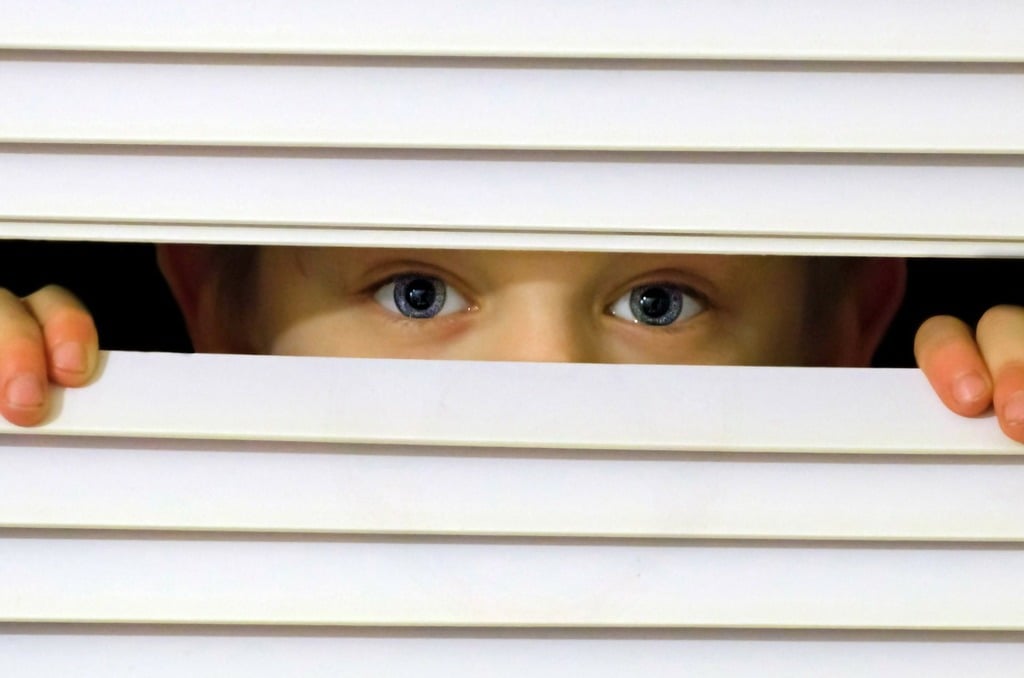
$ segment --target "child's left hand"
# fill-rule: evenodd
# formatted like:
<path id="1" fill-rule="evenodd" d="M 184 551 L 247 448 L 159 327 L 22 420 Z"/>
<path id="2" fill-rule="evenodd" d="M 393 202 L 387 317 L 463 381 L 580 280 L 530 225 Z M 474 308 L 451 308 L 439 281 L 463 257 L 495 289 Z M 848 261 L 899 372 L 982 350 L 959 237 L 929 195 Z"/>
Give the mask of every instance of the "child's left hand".
<path id="1" fill-rule="evenodd" d="M 916 359 L 942 401 L 953 411 L 965 416 L 977 416 L 993 405 L 1002 429 L 1011 439 L 1024 443 L 1024 306 L 998 306 L 989 310 L 979 322 L 976 333 L 964 322 L 950 316 L 937 316 L 926 321 L 917 332 L 915 343 Z"/>

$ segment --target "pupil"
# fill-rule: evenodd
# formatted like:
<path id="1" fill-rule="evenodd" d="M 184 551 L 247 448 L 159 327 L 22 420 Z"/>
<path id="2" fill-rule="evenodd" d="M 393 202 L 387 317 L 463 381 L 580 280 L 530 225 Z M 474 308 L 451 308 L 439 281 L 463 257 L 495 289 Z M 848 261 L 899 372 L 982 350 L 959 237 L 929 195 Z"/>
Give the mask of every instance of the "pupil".
<path id="1" fill-rule="evenodd" d="M 640 308 L 645 315 L 651 318 L 660 318 L 666 314 L 671 307 L 671 296 L 669 292 L 661 287 L 648 287 L 642 292 L 639 301 Z"/>
<path id="2" fill-rule="evenodd" d="M 410 307 L 418 311 L 424 311 L 430 308 L 434 303 L 436 296 L 436 291 L 434 285 L 430 280 L 423 278 L 418 278 L 408 282 L 405 291 L 405 297 Z"/>

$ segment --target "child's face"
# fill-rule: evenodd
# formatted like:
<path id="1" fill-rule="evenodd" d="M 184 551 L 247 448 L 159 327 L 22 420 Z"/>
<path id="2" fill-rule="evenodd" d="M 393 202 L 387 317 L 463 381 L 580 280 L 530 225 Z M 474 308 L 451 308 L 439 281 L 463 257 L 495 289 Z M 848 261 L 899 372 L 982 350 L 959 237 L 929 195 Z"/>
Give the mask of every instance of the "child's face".
<path id="1" fill-rule="evenodd" d="M 833 326 L 833 303 L 813 303 L 812 288 L 818 283 L 807 260 L 797 258 L 656 254 L 577 253 L 265 247 L 259 249 L 252 278 L 242 291 L 244 312 L 234 325 L 245 333 L 245 350 L 273 354 L 462 359 L 640 363 L 767 364 L 830 364 L 863 362 L 864 358 L 833 332 L 821 329 Z"/>

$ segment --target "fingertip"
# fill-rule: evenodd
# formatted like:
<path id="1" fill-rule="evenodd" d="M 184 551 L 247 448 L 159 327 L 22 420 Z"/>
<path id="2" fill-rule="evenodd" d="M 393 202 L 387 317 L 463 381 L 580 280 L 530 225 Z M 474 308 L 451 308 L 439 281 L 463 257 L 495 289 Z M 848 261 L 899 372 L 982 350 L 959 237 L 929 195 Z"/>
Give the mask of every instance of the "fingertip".
<path id="1" fill-rule="evenodd" d="M 955 317 L 946 315 L 931 316 L 922 323 L 915 334 L 914 345 L 915 356 L 919 362 L 930 357 L 936 351 L 944 348 L 951 344 L 962 344 L 965 340 L 973 341 L 973 333 L 970 327 L 961 320 Z"/>
<path id="2" fill-rule="evenodd" d="M 39 375 L 27 372 L 12 375 L 5 380 L 0 398 L 0 413 L 6 419 L 17 426 L 33 426 L 42 422 L 48 412 L 47 386 Z"/>
<path id="3" fill-rule="evenodd" d="M 98 334 L 92 316 L 76 297 L 63 288 L 51 285 L 43 288 L 23 300 L 30 310 L 42 332 L 46 353 L 46 366 L 50 381 L 63 386 L 81 386 L 89 382 L 98 364 Z"/>
<path id="4" fill-rule="evenodd" d="M 948 386 L 944 385 L 940 394 L 947 406 L 955 412 L 964 416 L 977 416 L 985 412 L 992 403 L 992 384 L 981 372 L 970 370 L 955 377 Z"/>
<path id="5" fill-rule="evenodd" d="M 994 384 L 970 328 L 960 320 L 949 316 L 938 316 L 929 319 L 921 326 L 915 339 L 915 354 L 918 363 L 935 391 L 947 408 L 962 416 L 976 416 L 985 412 L 992 403 Z"/>
<path id="6" fill-rule="evenodd" d="M 98 336 L 91 316 L 83 310 L 70 308 L 49 319 L 43 329 L 47 347 L 47 367 L 50 380 L 59 385 L 71 387 L 83 386 L 89 382 L 95 372 L 98 362 Z"/>
<path id="7" fill-rule="evenodd" d="M 42 422 L 48 412 L 49 396 L 49 387 L 44 353 L 37 338 L 21 336 L 13 337 L 7 336 L 0 343 L 0 413 L 5 419 L 19 426 L 31 426 Z"/>
<path id="8" fill-rule="evenodd" d="M 1000 410 L 999 415 L 1000 425 L 1005 434 L 1012 439 L 1018 442 L 1024 443 L 1024 391 L 1019 391 L 1010 397 Z"/>
<path id="9" fill-rule="evenodd" d="M 994 396 L 995 410 L 1001 427 L 1006 435 L 1015 441 L 1024 442 L 1024 364 L 1008 364 L 998 373 Z"/>
<path id="10" fill-rule="evenodd" d="M 1014 364 L 1005 366 L 999 374 L 994 397 L 996 413 L 1001 427 L 1008 436 L 1020 442 L 1024 442 L 1024 365 Z"/>
<path id="11" fill-rule="evenodd" d="M 14 425 L 22 427 L 31 427 L 36 426 L 42 423 L 46 416 L 48 411 L 47 407 L 41 407 L 33 409 L 16 409 L 6 405 L 0 409 L 0 414 L 9 422 Z"/>
<path id="12" fill-rule="evenodd" d="M 97 350 L 88 343 L 71 340 L 62 343 L 52 348 L 49 352 L 49 377 L 55 383 L 63 386 L 74 387 L 85 385 L 91 378 L 97 364 Z"/>

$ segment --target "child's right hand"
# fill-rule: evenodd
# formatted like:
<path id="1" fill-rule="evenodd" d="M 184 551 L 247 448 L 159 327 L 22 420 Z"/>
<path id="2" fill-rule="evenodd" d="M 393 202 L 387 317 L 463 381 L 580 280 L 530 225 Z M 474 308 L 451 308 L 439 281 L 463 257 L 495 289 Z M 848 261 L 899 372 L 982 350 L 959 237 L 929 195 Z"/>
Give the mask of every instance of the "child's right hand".
<path id="1" fill-rule="evenodd" d="M 65 289 L 55 286 L 48 286 L 22 299 L 0 288 L 0 415 L 14 424 L 28 426 L 40 423 L 48 413 L 50 384 L 75 387 L 86 384 L 94 374 L 98 361 L 98 336 L 92 317 L 77 298 Z"/>
<path id="2" fill-rule="evenodd" d="M 977 416 L 993 406 L 1003 432 L 1013 440 L 1024 443 L 1024 307 L 1004 305 L 990 308 L 980 320 L 976 330 L 957 318 L 946 316 L 934 317 L 925 322 L 918 331 L 915 342 L 915 353 L 919 364 L 936 392 L 949 409 L 964 416 Z"/>

